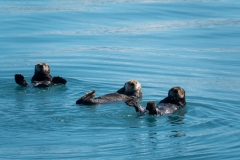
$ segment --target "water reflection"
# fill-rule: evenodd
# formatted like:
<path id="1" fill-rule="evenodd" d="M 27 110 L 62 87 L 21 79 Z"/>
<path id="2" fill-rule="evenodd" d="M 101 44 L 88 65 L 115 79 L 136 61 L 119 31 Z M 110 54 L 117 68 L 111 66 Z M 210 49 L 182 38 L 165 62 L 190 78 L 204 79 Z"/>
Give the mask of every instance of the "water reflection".
<path id="1" fill-rule="evenodd" d="M 172 124 L 173 125 L 178 125 L 185 124 L 185 122 L 183 121 L 185 117 L 185 115 L 187 112 L 186 107 L 183 108 L 179 110 L 179 111 L 172 115 L 168 116 L 168 122 Z"/>
<path id="2" fill-rule="evenodd" d="M 155 127 L 157 122 L 156 116 L 154 116 L 148 115 L 146 118 L 147 122 L 147 126 L 150 127 Z"/>
<path id="3" fill-rule="evenodd" d="M 172 138 L 186 136 L 186 134 L 185 133 L 181 133 L 184 131 L 180 130 L 174 130 L 170 132 L 174 134 L 172 134 L 168 137 Z"/>

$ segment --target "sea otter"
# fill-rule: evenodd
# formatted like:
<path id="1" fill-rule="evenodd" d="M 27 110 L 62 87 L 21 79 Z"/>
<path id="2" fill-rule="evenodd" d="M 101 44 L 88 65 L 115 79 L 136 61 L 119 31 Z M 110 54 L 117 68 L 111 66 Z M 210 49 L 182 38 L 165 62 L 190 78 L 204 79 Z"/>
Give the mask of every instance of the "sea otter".
<path id="1" fill-rule="evenodd" d="M 130 106 L 132 106 L 135 108 L 136 112 L 138 112 L 141 114 L 139 115 L 147 114 L 154 115 L 158 115 L 163 116 L 161 115 L 171 114 L 175 112 L 186 105 L 185 96 L 185 90 L 182 88 L 177 86 L 172 88 L 171 88 L 168 93 L 168 96 L 162 100 L 155 106 L 155 103 L 152 101 L 148 102 L 146 108 L 144 108 L 137 103 L 134 99 L 127 100 L 125 103 Z"/>
<path id="2" fill-rule="evenodd" d="M 94 90 L 85 94 L 83 97 L 79 98 L 76 102 L 76 104 L 84 104 L 88 105 L 95 104 L 103 103 L 117 101 L 126 101 L 132 99 L 137 99 L 142 97 L 142 90 L 141 85 L 138 81 L 134 80 L 130 80 L 125 83 L 124 87 L 123 87 L 116 92 L 107 94 L 99 97 L 93 98 L 95 97 L 95 93 L 96 91 Z"/>
<path id="3" fill-rule="evenodd" d="M 33 76 L 31 80 L 32 84 L 32 86 L 37 87 L 47 87 L 58 84 L 64 84 L 64 85 L 68 82 L 60 76 L 51 78 L 53 77 L 50 74 L 50 66 L 45 63 L 41 62 L 36 65 L 35 66 L 35 71 Z M 28 85 L 23 75 L 19 74 L 15 74 L 15 82 L 18 84 L 22 86 L 28 86 Z"/>

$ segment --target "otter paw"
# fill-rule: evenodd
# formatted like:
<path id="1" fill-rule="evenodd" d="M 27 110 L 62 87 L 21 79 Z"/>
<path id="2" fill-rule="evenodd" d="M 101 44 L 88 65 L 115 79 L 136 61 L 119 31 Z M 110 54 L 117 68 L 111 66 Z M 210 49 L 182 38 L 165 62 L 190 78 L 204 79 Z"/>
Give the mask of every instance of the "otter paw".
<path id="1" fill-rule="evenodd" d="M 129 106 L 137 106 L 138 105 L 136 101 L 133 99 L 131 99 L 124 102 Z"/>
<path id="2" fill-rule="evenodd" d="M 64 85 L 68 82 L 66 80 L 61 77 L 57 76 L 58 77 L 53 77 L 52 82 L 53 83 L 60 84 L 64 84 Z"/>
<path id="3" fill-rule="evenodd" d="M 91 91 L 87 93 L 75 102 L 77 103 L 75 104 L 81 104 L 85 101 L 87 101 L 95 97 L 95 92 L 97 91 L 94 90 L 92 91 Z"/>
<path id="4" fill-rule="evenodd" d="M 15 74 L 15 82 L 20 85 L 25 86 L 29 85 L 25 82 L 27 81 L 25 80 L 23 75 L 19 74 Z"/>
<path id="5" fill-rule="evenodd" d="M 96 91 L 94 90 L 92 91 L 91 91 L 85 94 L 82 98 L 83 99 L 90 99 L 94 98 L 95 94 Z"/>

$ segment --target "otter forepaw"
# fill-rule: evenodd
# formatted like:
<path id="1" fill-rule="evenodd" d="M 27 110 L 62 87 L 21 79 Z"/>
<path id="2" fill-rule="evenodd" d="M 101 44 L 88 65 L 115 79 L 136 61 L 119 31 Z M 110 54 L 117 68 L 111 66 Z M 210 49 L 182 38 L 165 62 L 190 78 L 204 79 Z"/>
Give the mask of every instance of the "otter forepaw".
<path id="1" fill-rule="evenodd" d="M 87 93 L 76 101 L 76 104 L 81 104 L 86 101 L 90 101 L 89 100 L 94 98 L 95 96 L 95 92 L 97 91 L 94 90 L 92 91 L 91 91 Z"/>
<path id="2" fill-rule="evenodd" d="M 64 84 L 64 85 L 68 82 L 66 80 L 61 77 L 57 76 L 58 77 L 53 77 L 52 82 L 52 83 L 59 84 Z"/>
<path id="3" fill-rule="evenodd" d="M 15 82 L 20 85 L 25 86 L 29 85 L 25 82 L 27 81 L 25 80 L 23 75 L 19 74 L 15 74 Z"/>
<path id="4" fill-rule="evenodd" d="M 133 99 L 131 99 L 124 102 L 129 106 L 137 106 L 138 105 L 136 101 Z"/>
<path id="5" fill-rule="evenodd" d="M 138 108 L 141 108 L 141 105 L 140 107 L 136 100 L 132 99 L 128 100 L 124 102 L 129 106 L 133 106 L 135 108 L 136 112 L 139 112 L 141 110 Z"/>

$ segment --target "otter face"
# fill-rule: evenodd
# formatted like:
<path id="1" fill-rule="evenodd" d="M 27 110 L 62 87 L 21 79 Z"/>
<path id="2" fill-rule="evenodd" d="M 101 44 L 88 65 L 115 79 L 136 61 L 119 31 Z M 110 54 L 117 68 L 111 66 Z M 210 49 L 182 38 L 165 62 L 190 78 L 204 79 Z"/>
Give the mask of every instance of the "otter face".
<path id="1" fill-rule="evenodd" d="M 43 73 L 48 75 L 49 73 L 50 75 L 50 67 L 45 63 L 41 62 L 36 65 L 35 66 L 35 73 Z"/>
<path id="2" fill-rule="evenodd" d="M 126 82 L 124 86 L 125 90 L 126 93 L 131 92 L 140 92 L 141 90 L 141 85 L 138 81 L 134 80 L 130 80 Z"/>
<path id="3" fill-rule="evenodd" d="M 168 97 L 175 98 L 182 98 L 180 99 L 185 98 L 185 90 L 182 88 L 177 86 L 172 88 L 171 88 L 168 93 Z"/>
<path id="4" fill-rule="evenodd" d="M 155 102 L 151 101 L 147 103 L 146 111 L 147 110 L 150 112 L 148 113 L 152 115 L 157 114 L 155 104 Z"/>

